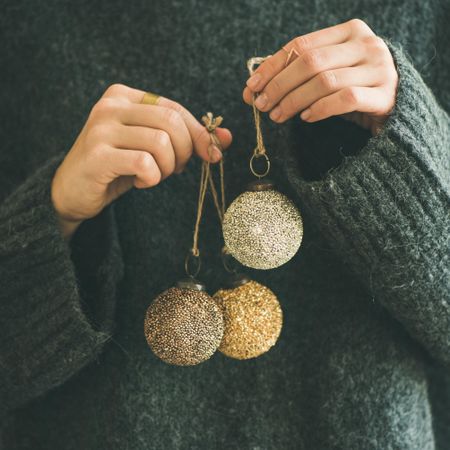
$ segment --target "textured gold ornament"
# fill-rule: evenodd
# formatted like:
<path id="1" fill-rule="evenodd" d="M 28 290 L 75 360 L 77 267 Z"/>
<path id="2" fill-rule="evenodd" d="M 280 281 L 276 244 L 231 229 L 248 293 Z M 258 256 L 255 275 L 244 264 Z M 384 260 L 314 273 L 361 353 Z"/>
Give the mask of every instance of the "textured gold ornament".
<path id="1" fill-rule="evenodd" d="M 154 354 L 166 363 L 184 366 L 193 365 L 203 362 L 212 356 L 218 348 L 223 337 L 224 325 L 222 312 L 216 303 L 206 292 L 194 288 L 178 287 L 172 287 L 160 294 L 147 309 L 144 330 L 147 342 Z"/>
<path id="2" fill-rule="evenodd" d="M 154 354 L 166 363 L 183 366 L 196 365 L 210 358 L 217 350 L 222 340 L 224 329 L 224 323 L 222 311 L 213 298 L 205 292 L 205 286 L 195 278 L 199 272 L 201 264 L 200 253 L 198 246 L 199 229 L 208 182 L 213 187 L 209 161 L 202 161 L 201 174 L 192 246 L 185 260 L 185 271 L 189 278 L 178 281 L 176 287 L 169 288 L 156 297 L 148 308 L 144 322 L 144 333 L 148 344 Z M 206 128 L 210 134 L 212 143 L 221 148 L 221 144 L 214 131 L 222 122 L 222 117 L 215 117 L 209 112 L 201 118 Z M 223 159 L 219 163 L 223 186 Z M 222 204 L 224 204 L 224 192 L 222 188 Z M 209 150 L 211 158 L 211 145 Z"/>
<path id="3" fill-rule="evenodd" d="M 270 269 L 278 267 L 290 260 L 298 250 L 303 236 L 303 223 L 300 213 L 294 203 L 283 194 L 273 188 L 273 183 L 259 181 L 249 185 L 249 189 L 238 196 L 230 205 L 225 213 L 223 221 L 223 235 L 226 246 L 229 251 L 241 264 L 256 269 Z"/>
<path id="4" fill-rule="evenodd" d="M 225 329 L 222 341 L 218 350 L 227 356 L 240 360 L 254 358 L 268 351 L 276 342 L 281 332 L 283 317 L 282 310 L 275 294 L 268 288 L 252 280 L 250 280 L 239 286 L 228 289 L 221 289 L 215 293 L 213 297 L 222 309 L 225 325 Z"/>

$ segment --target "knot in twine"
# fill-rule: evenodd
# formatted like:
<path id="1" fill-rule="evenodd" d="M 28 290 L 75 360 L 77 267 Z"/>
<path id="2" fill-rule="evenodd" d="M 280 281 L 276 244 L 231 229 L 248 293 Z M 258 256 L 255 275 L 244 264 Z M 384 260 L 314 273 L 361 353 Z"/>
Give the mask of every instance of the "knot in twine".
<path id="1" fill-rule="evenodd" d="M 220 126 L 223 121 L 223 117 L 221 116 L 214 117 L 212 112 L 207 112 L 206 114 L 202 116 L 202 121 L 204 124 L 209 133 L 214 132 L 216 128 Z"/>
<path id="2" fill-rule="evenodd" d="M 211 140 L 213 144 L 214 144 L 218 147 L 221 152 L 223 149 L 220 141 L 215 133 L 215 129 L 221 125 L 223 121 L 223 117 L 221 116 L 214 117 L 212 112 L 208 112 L 202 116 L 202 121 L 210 135 Z M 211 157 L 211 152 L 212 150 L 211 147 L 208 149 L 209 153 L 209 157 Z"/>

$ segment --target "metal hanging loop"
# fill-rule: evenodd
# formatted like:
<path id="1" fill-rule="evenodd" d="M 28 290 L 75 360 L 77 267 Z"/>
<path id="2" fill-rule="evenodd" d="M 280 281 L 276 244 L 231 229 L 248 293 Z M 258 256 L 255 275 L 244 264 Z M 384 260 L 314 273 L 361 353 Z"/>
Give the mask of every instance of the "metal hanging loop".
<path id="1" fill-rule="evenodd" d="M 225 245 L 222 249 L 221 254 L 222 265 L 228 273 L 235 274 L 237 273 L 238 269 L 240 266 L 239 262 L 233 257 L 226 247 Z"/>
<path id="2" fill-rule="evenodd" d="M 259 178 L 261 178 L 265 176 L 269 173 L 271 164 L 269 159 L 266 153 L 254 153 L 250 159 L 249 163 L 250 169 L 253 174 Z M 254 165 L 255 159 L 257 159 L 261 157 L 265 157 L 266 169 L 263 173 L 259 173 L 255 170 Z"/>
<path id="3" fill-rule="evenodd" d="M 194 278 L 197 276 L 200 270 L 201 266 L 201 262 L 200 253 L 196 255 L 193 254 L 192 249 L 186 256 L 184 265 L 185 271 L 185 272 L 189 277 Z M 193 268 L 192 266 L 193 261 L 196 261 Z"/>

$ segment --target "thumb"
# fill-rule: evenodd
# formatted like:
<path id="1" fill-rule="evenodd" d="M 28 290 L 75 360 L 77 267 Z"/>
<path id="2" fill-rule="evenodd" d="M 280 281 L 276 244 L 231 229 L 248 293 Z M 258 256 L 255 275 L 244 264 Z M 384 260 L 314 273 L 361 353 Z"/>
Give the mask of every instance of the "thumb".
<path id="1" fill-rule="evenodd" d="M 194 153 L 202 159 L 214 163 L 220 162 L 222 155 L 220 147 L 217 152 L 209 147 L 213 143 L 209 132 L 206 127 L 198 123 L 201 130 L 200 132 L 193 141 L 194 149 Z M 215 130 L 215 133 L 221 144 L 222 150 L 224 150 L 229 147 L 232 141 L 232 135 L 230 131 L 226 128 L 217 127 Z M 211 158 L 210 155 L 210 150 L 211 152 Z"/>
<path id="2" fill-rule="evenodd" d="M 231 145 L 232 141 L 232 134 L 230 130 L 226 128 L 218 127 L 217 127 L 215 131 L 217 136 L 221 143 L 222 149 L 225 150 Z"/>

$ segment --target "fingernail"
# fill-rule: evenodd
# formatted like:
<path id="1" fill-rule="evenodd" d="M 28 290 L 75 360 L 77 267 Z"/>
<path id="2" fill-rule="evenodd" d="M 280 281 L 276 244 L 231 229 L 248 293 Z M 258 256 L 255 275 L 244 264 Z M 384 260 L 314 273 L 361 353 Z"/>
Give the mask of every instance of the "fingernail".
<path id="1" fill-rule="evenodd" d="M 256 99 L 255 102 L 255 106 L 259 109 L 263 108 L 267 103 L 268 99 L 267 95 L 265 93 L 261 93 Z"/>
<path id="2" fill-rule="evenodd" d="M 257 73 L 255 73 L 248 79 L 246 83 L 248 87 L 252 89 L 256 88 L 256 87 L 261 79 L 261 74 Z"/>
<path id="3" fill-rule="evenodd" d="M 281 115 L 281 108 L 278 106 L 271 111 L 270 115 L 269 115 L 271 119 L 275 121 L 278 120 Z"/>
<path id="4" fill-rule="evenodd" d="M 208 154 L 211 155 L 211 161 L 214 162 L 218 162 L 222 157 L 222 153 L 219 148 L 215 145 L 214 144 L 210 144 L 208 148 Z"/>
<path id="5" fill-rule="evenodd" d="M 309 109 L 305 109 L 300 115 L 301 119 L 304 120 L 308 119 L 309 118 L 311 114 L 311 110 Z"/>

